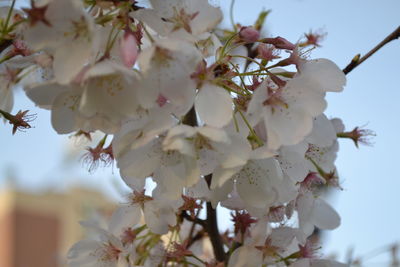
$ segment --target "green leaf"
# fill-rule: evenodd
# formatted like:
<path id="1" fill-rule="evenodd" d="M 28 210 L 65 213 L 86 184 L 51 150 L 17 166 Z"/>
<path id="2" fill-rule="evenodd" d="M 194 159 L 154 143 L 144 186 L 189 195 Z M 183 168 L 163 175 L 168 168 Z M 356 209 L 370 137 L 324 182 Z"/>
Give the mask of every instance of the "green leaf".
<path id="1" fill-rule="evenodd" d="M 270 14 L 271 10 L 265 10 L 267 11 L 262 11 L 259 15 L 254 25 L 254 28 L 259 31 L 261 31 L 262 28 L 265 21 L 266 17 Z"/>

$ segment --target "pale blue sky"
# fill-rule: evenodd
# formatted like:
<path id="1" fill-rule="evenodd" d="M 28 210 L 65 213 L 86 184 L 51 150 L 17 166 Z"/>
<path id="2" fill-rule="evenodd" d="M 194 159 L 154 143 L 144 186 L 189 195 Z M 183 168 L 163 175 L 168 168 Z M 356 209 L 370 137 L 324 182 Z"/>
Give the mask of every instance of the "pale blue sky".
<path id="1" fill-rule="evenodd" d="M 396 167 L 400 165 L 400 143 L 398 139 L 400 135 L 400 87 L 399 83 L 400 71 L 400 40 L 390 43 L 348 75 L 348 81 L 344 92 L 340 94 L 332 94 L 328 96 L 329 106 L 326 113 L 330 117 L 341 117 L 348 129 L 368 123 L 367 127 L 374 130 L 377 134 L 372 147 L 361 146 L 359 150 L 348 140 L 340 141 L 340 150 L 337 163 L 344 191 L 340 192 L 332 197 L 332 201 L 342 218 L 342 226 L 330 234 L 325 245 L 325 251 L 338 251 L 342 256 L 349 247 L 354 246 L 355 254 L 359 255 L 392 242 L 400 241 L 400 175 Z M 235 19 L 243 25 L 252 24 L 262 7 L 273 10 L 267 20 L 267 32 L 273 36 L 280 35 L 294 42 L 311 29 L 322 29 L 328 33 L 322 48 L 313 51 L 312 58 L 323 57 L 333 60 L 341 67 L 345 66 L 356 53 L 365 53 L 400 25 L 400 0 L 393 0 L 236 0 Z M 0 172 L 14 172 L 19 179 L 19 184 L 25 187 L 38 189 L 51 186 L 61 187 L 67 183 L 79 180 L 89 184 L 113 184 L 109 180 L 112 175 L 112 171 L 99 171 L 92 175 L 88 175 L 72 165 L 66 165 L 60 170 L 62 158 L 60 151 L 64 150 L 66 136 L 57 136 L 50 126 L 49 113 L 35 108 L 19 92 L 14 110 L 29 108 L 39 115 L 34 122 L 35 128 L 11 137 L 10 126 L 0 126 L 0 142 L 2 149 L 0 156 Z M 227 13 L 230 0 L 219 0 Z M 118 171 L 114 169 L 114 176 Z M 383 266 L 371 264 L 370 266 Z"/>

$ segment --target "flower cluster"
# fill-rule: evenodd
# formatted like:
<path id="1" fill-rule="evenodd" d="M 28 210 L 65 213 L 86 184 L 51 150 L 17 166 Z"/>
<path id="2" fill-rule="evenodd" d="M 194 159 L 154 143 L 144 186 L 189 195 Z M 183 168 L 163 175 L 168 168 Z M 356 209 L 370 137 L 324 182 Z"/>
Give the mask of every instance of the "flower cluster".
<path id="1" fill-rule="evenodd" d="M 325 187 L 341 188 L 334 163 L 338 149 L 337 137 L 344 134 L 344 127 L 339 119 L 329 120 L 323 113 L 326 107 L 325 93 L 342 91 L 346 81 L 345 75 L 332 61 L 323 58 L 309 59 L 309 47 L 317 45 L 318 37 L 308 34 L 306 42 L 293 43 L 282 37 L 262 37 L 262 26 L 268 12 L 262 12 L 254 25 L 244 26 L 237 24 L 230 30 L 217 28 L 223 17 L 220 9 L 209 4 L 207 0 L 150 0 L 150 5 L 140 6 L 136 1 L 76 0 L 31 1 L 31 7 L 18 11 L 8 8 L 0 13 L 3 29 L 2 44 L 8 44 L 1 54 L 0 77 L 3 81 L 0 90 L 0 109 L 9 115 L 13 105 L 13 89 L 16 84 L 22 85 L 28 97 L 39 107 L 50 110 L 52 126 L 58 134 L 84 134 L 90 137 L 90 132 L 101 131 L 106 135 L 95 148 L 88 148 L 84 160 L 92 171 L 97 165 L 109 165 L 115 160 L 123 180 L 132 190 L 125 203 L 114 212 L 107 226 L 86 222 L 84 226 L 95 233 L 95 238 L 80 241 L 72 247 L 68 256 L 71 267 L 84 266 L 189 266 L 345 266 L 335 261 L 320 259 L 312 238 L 315 229 L 334 229 L 340 225 L 340 216 L 320 195 Z M 219 205 L 231 210 L 234 228 L 221 235 L 216 224 L 216 209 Z M 145 186 L 147 178 L 156 183 L 156 187 L 151 193 Z M 109 147 L 104 147 L 106 136 L 113 136 Z"/>

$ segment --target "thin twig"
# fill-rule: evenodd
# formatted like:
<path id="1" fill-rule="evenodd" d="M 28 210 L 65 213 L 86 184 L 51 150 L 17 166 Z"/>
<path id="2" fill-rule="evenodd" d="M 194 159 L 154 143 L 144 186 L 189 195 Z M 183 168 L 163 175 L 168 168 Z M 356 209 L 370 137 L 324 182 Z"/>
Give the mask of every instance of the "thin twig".
<path id="1" fill-rule="evenodd" d="M 197 232 L 196 235 L 194 235 L 189 241 L 188 239 L 187 247 L 189 248 L 196 242 L 200 240 L 205 236 L 206 236 L 206 232 L 205 230 L 201 230 Z"/>
<path id="2" fill-rule="evenodd" d="M 187 240 L 188 240 L 188 244 L 189 242 L 190 244 L 193 237 L 193 235 L 195 228 L 196 224 L 198 224 L 198 222 L 194 221 L 193 221 L 189 232 Z M 199 208 L 196 213 L 195 216 L 195 218 L 199 219 L 199 215 L 201 211 L 201 209 Z M 200 205 L 203 206 L 203 200 Z M 202 219 L 201 222 L 204 222 Z"/>
<path id="3" fill-rule="evenodd" d="M 343 71 L 346 75 L 359 65 L 366 60 L 381 48 L 388 43 L 400 37 L 400 25 L 397 29 L 390 34 L 382 41 L 376 46 L 366 54 L 362 57 L 360 57 L 360 54 L 356 55 L 352 60 L 343 70 Z"/>
<path id="4" fill-rule="evenodd" d="M 204 229 L 206 226 L 206 221 L 196 217 L 194 218 L 191 217 L 186 211 L 182 211 L 181 216 L 183 218 L 189 221 L 199 225 L 203 226 Z"/>

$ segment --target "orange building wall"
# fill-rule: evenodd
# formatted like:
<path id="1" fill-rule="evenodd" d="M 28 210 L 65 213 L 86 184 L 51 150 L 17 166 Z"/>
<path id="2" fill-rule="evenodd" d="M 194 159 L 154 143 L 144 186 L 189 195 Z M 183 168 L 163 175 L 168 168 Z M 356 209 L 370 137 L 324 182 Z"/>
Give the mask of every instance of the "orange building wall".
<path id="1" fill-rule="evenodd" d="M 4 214 L 0 214 L 0 266 L 3 267 L 13 267 L 14 265 L 13 257 L 14 247 L 14 241 L 13 237 L 14 233 L 14 216 L 8 212 Z"/>
<path id="2" fill-rule="evenodd" d="M 78 221 L 87 219 L 88 214 L 92 211 L 98 211 L 102 214 L 109 214 L 115 209 L 115 204 L 98 192 L 82 189 L 73 189 L 68 192 L 60 194 L 54 193 L 33 194 L 29 193 L 19 192 L 12 190 L 0 190 L 0 267 L 66 267 L 66 254 L 71 245 L 83 237 L 84 234 Z"/>
<path id="3" fill-rule="evenodd" d="M 14 254 L 15 267 L 57 267 L 59 260 L 59 248 L 60 224 L 56 217 L 47 215 L 36 214 L 28 211 L 20 210 L 15 211 L 15 226 L 18 231 L 15 231 L 15 236 L 14 251 L 19 253 L 18 255 Z"/>

